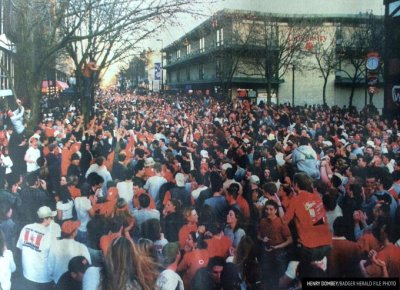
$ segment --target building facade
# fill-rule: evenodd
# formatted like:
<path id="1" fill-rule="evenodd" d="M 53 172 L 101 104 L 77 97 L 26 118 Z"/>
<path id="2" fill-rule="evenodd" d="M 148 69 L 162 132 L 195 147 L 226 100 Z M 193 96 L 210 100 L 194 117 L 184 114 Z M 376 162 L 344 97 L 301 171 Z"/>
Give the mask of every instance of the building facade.
<path id="1" fill-rule="evenodd" d="M 264 99 L 269 91 L 272 96 L 272 101 L 282 103 L 288 102 L 297 105 L 323 103 L 323 93 L 324 81 L 326 77 L 325 100 L 328 105 L 344 106 L 349 104 L 349 96 L 353 93 L 353 104 L 359 108 L 370 102 L 365 65 L 366 55 L 354 56 L 351 51 L 343 49 L 344 43 L 349 43 L 362 27 L 366 31 L 372 16 L 348 15 L 290 15 L 272 14 L 238 10 L 222 10 L 185 35 L 163 49 L 165 54 L 166 88 L 189 92 L 214 95 L 223 94 L 234 98 L 244 96 L 255 97 L 259 100 Z M 379 108 L 383 108 L 382 72 L 376 71 L 377 81 L 374 88 L 373 103 Z M 333 51 L 329 64 L 322 65 L 324 73 L 319 66 L 317 58 L 322 52 L 326 55 Z M 361 54 L 373 48 L 373 44 L 366 47 L 364 38 L 362 49 L 357 46 L 362 44 L 353 43 L 354 50 Z M 372 21 L 379 26 L 382 18 L 377 18 Z M 329 75 L 324 77 L 327 70 Z"/>

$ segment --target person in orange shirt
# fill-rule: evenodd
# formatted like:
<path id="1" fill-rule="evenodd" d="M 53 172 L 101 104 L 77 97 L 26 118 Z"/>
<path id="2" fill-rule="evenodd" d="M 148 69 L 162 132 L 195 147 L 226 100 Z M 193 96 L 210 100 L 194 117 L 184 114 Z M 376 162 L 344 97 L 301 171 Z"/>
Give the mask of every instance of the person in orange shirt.
<path id="1" fill-rule="evenodd" d="M 71 140 L 66 140 L 64 144 L 64 146 L 62 150 L 61 161 L 61 176 L 66 176 L 67 174 L 68 168 L 71 162 L 71 159 L 72 153 L 70 149 L 70 148 L 72 144 Z"/>
<path id="2" fill-rule="evenodd" d="M 100 238 L 100 249 L 102 250 L 104 257 L 107 255 L 108 249 L 110 245 L 114 239 L 122 236 L 123 225 L 122 220 L 121 218 L 111 218 L 107 220 L 107 225 L 108 223 L 109 230 L 108 234 L 104 235 Z"/>
<path id="3" fill-rule="evenodd" d="M 293 180 L 295 192 L 298 194 L 292 198 L 289 204 L 287 211 L 284 216 L 284 220 L 287 224 L 292 220 L 294 220 L 298 234 L 298 244 L 299 256 L 302 261 L 309 262 L 322 260 L 330 250 L 332 242 L 332 238 L 327 221 L 326 214 L 321 198 L 319 194 L 313 193 L 312 180 L 309 176 L 304 173 L 296 173 Z"/>
<path id="4" fill-rule="evenodd" d="M 185 242 L 189 233 L 193 231 L 197 231 L 198 227 L 198 221 L 199 217 L 196 211 L 193 207 L 187 207 L 183 212 L 184 219 L 185 219 L 187 223 L 181 227 L 181 228 L 178 235 L 180 248 L 183 249 L 185 245 Z"/>
<path id="5" fill-rule="evenodd" d="M 271 285 L 271 289 L 276 289 L 278 286 L 279 279 L 284 273 L 288 264 L 288 246 L 292 244 L 293 240 L 289 228 L 278 215 L 278 203 L 271 199 L 266 202 L 264 208 L 264 218 L 261 219 L 258 228 L 258 233 L 257 237 L 260 242 L 262 242 L 262 255 L 261 259 L 262 259 L 263 272 L 268 273 L 265 277 L 265 282 L 267 285 Z"/>
<path id="6" fill-rule="evenodd" d="M 379 218 L 377 225 L 373 230 L 374 235 L 380 242 L 383 246 L 378 251 L 372 250 L 369 252 L 368 259 L 360 261 L 360 268 L 361 272 L 364 277 L 385 277 L 396 278 L 400 277 L 400 248 L 391 243 L 388 236 L 392 233 L 393 228 L 392 224 L 389 219 L 385 218 Z"/>
<path id="7" fill-rule="evenodd" d="M 185 242 L 185 247 L 187 251 L 184 255 L 177 268 L 177 272 L 183 272 L 182 279 L 184 283 L 185 289 L 190 289 L 190 283 L 199 269 L 207 267 L 209 260 L 209 254 L 207 248 L 207 244 L 203 241 L 202 237 L 196 239 L 196 232 L 192 230 L 187 236 Z"/>
<path id="8" fill-rule="evenodd" d="M 327 269 L 329 277 L 354 277 L 357 273 L 356 269 L 361 257 L 361 247 L 355 242 L 346 239 L 345 237 L 347 224 L 344 217 L 340 216 L 341 217 L 337 217 L 333 223 L 333 229 L 334 233 L 333 240 L 332 249 L 327 257 Z"/>
<path id="9" fill-rule="evenodd" d="M 223 230 L 223 226 L 218 222 L 216 222 L 212 224 L 206 229 L 213 235 L 210 239 L 205 240 L 208 245 L 207 249 L 208 249 L 209 254 L 210 258 L 217 256 L 217 257 L 221 257 L 225 259 L 229 256 L 229 252 L 232 245 L 232 241 L 229 237 L 224 235 Z"/>

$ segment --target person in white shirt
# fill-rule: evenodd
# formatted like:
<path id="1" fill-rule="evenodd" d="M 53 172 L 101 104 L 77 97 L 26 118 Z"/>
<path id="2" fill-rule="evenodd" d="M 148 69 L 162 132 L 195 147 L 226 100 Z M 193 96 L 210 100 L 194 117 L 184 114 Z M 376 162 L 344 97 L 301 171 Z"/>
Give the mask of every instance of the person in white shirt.
<path id="1" fill-rule="evenodd" d="M 90 173 L 95 172 L 102 177 L 104 181 L 102 187 L 102 195 L 105 196 L 107 195 L 107 183 L 112 180 L 111 174 L 110 173 L 104 163 L 106 159 L 102 156 L 100 156 L 96 158 L 96 163 L 92 164 L 87 171 L 85 176 L 86 178 L 88 177 Z"/>
<path id="2" fill-rule="evenodd" d="M 7 249 L 3 232 L 0 229 L 0 289 L 5 290 L 10 290 L 11 288 L 11 274 L 16 271 L 16 266 L 14 261 L 13 254 L 10 250 Z"/>
<path id="3" fill-rule="evenodd" d="M 41 155 L 40 151 L 38 148 L 38 139 L 33 137 L 29 140 L 30 145 L 25 155 L 24 160 L 26 163 L 26 168 L 28 173 L 35 171 L 40 168 L 38 164 L 37 165 L 37 160 Z"/>
<path id="4" fill-rule="evenodd" d="M 149 178 L 144 186 L 144 189 L 147 190 L 154 200 L 157 208 L 161 208 L 162 206 L 162 202 L 159 198 L 159 191 L 162 185 L 166 183 L 167 181 L 161 174 L 162 170 L 162 166 L 161 164 L 157 162 L 154 166 L 155 175 Z"/>
<path id="5" fill-rule="evenodd" d="M 16 246 L 22 251 L 22 261 L 23 275 L 25 278 L 27 283 L 30 287 L 44 289 L 52 287 L 53 284 L 49 273 L 47 267 L 50 248 L 57 238 L 57 232 L 55 229 L 55 224 L 53 220 L 57 213 L 46 206 L 43 206 L 37 211 L 39 222 L 27 225 L 22 229 Z"/>
<path id="6" fill-rule="evenodd" d="M 74 240 L 77 234 L 78 229 L 80 225 L 80 221 L 65 221 L 62 225 L 62 239 L 55 241 L 50 249 L 48 261 L 48 269 L 50 276 L 56 284 L 64 272 L 68 271 L 68 264 L 70 260 L 74 257 L 79 256 L 83 256 L 91 263 L 90 255 L 88 249 L 85 245 Z"/>
<path id="7" fill-rule="evenodd" d="M 173 243 L 169 243 L 165 245 L 162 251 L 163 259 L 163 263 L 165 270 L 161 272 L 156 281 L 155 289 L 160 290 L 167 290 L 172 289 L 179 290 L 183 290 L 184 288 L 183 282 L 180 276 L 176 272 L 177 266 L 179 261 L 181 257 L 179 249 L 179 245 L 178 241 Z"/>
<path id="8" fill-rule="evenodd" d="M 127 169 L 124 174 L 125 176 L 125 180 L 117 183 L 118 196 L 124 199 L 128 205 L 130 211 L 132 211 L 134 206 L 133 205 L 133 200 L 134 194 L 133 187 L 133 183 L 131 179 L 132 175 Z"/>

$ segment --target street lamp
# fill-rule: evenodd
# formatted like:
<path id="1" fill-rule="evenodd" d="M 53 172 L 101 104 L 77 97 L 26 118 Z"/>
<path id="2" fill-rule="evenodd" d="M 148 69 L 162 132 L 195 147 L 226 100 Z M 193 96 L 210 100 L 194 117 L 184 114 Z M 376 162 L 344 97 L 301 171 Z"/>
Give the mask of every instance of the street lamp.
<path id="1" fill-rule="evenodd" d="M 161 71 L 161 92 L 164 92 L 163 74 L 163 40 L 161 39 L 156 39 L 156 40 L 161 42 L 161 68 L 160 67 Z"/>

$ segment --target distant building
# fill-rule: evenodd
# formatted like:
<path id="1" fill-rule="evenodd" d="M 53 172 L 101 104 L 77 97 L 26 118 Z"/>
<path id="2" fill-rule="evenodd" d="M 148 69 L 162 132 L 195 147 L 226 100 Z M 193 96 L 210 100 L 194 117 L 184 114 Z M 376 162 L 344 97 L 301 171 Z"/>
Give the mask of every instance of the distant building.
<path id="1" fill-rule="evenodd" d="M 311 52 L 317 46 L 329 46 L 333 41 L 336 60 L 343 53 L 342 46 L 345 39 L 349 39 L 356 27 L 369 25 L 370 17 L 361 15 L 293 15 L 273 14 L 239 10 L 221 10 L 191 31 L 164 48 L 166 77 L 165 84 L 167 89 L 179 90 L 185 93 L 189 92 L 213 95 L 224 94 L 233 98 L 246 96 L 257 97 L 258 101 L 265 98 L 269 89 L 273 95 L 272 101 L 281 103 L 292 102 L 293 93 L 296 105 L 311 104 L 322 104 L 323 79 L 320 72 L 316 69 L 317 63 Z M 328 105 L 348 106 L 351 84 L 351 78 L 346 72 L 352 73 L 352 66 L 343 56 L 329 76 L 326 88 L 326 101 Z M 362 54 L 360 72 L 357 76 L 352 104 L 360 108 L 370 99 L 367 90 L 365 60 L 366 56 Z M 378 71 L 373 100 L 374 105 L 383 108 L 382 72 Z M 297 51 L 291 55 L 294 60 L 283 67 L 279 59 L 285 58 L 278 55 L 282 53 L 282 42 L 287 46 L 296 45 Z M 378 17 L 374 20 L 383 27 L 382 17 Z M 308 29 L 308 35 L 304 33 Z M 314 30 L 310 33 L 312 26 Z"/>

